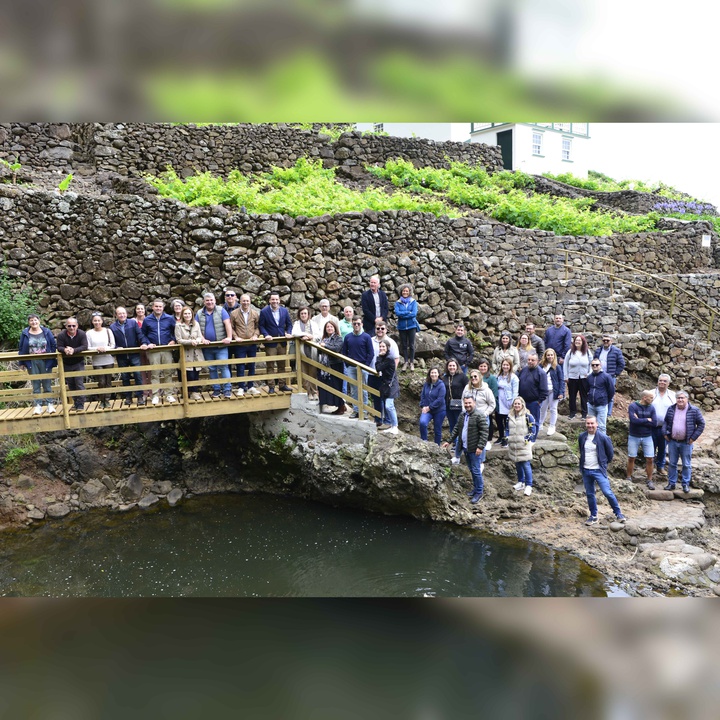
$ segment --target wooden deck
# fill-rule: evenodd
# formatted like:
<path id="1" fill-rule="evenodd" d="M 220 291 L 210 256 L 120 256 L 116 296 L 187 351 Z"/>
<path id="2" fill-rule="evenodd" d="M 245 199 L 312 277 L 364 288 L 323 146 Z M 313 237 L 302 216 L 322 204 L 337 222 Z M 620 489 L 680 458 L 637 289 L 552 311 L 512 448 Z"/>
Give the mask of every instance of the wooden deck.
<path id="1" fill-rule="evenodd" d="M 288 365 L 285 372 L 270 374 L 264 372 L 266 356 L 261 351 L 256 358 L 197 362 L 192 365 L 201 369 L 200 381 L 188 382 L 183 353 L 177 362 L 161 365 L 146 365 L 128 368 L 94 369 L 89 365 L 79 372 L 65 372 L 59 355 L 34 356 L 38 359 L 51 357 L 60 361 L 51 373 L 33 376 L 23 370 L 11 369 L 0 371 L 0 435 L 11 435 L 184 419 L 287 409 L 293 392 L 304 392 L 303 381 L 310 379 L 317 385 L 332 389 L 306 374 L 313 367 L 327 369 L 301 354 L 305 340 L 296 339 L 295 354 L 273 356 L 272 360 L 286 361 Z M 154 370 L 169 370 L 173 379 L 162 382 L 123 386 L 116 377 L 111 388 L 99 388 L 97 381 L 101 376 L 116 375 L 123 371 L 146 373 Z M 252 376 L 211 379 L 207 375 L 209 366 L 241 365 L 255 362 L 259 370 Z M 138 406 L 135 393 L 157 391 L 166 394 L 174 387 L 176 402 L 169 403 L 161 397 L 159 405 L 153 405 L 149 396 L 145 406 Z M 234 383 L 232 398 L 212 397 L 212 384 Z M 32 379 L 52 381 L 52 392 L 34 395 L 30 386 Z M 237 382 L 252 382 L 260 394 L 235 395 Z M 48 415 L 45 405 L 41 414 L 34 414 L 33 403 L 38 400 L 55 402 L 56 412 Z M 79 376 L 84 378 L 87 389 L 70 391 L 66 387 L 67 379 Z M 357 381 L 347 378 L 347 382 L 357 386 L 361 399 L 363 389 L 376 396 L 378 392 L 364 385 L 359 371 Z M 73 406 L 78 395 L 88 398 L 83 410 L 75 410 Z M 0 357 L 2 361 L 16 361 L 28 357 L 6 353 Z M 269 379 L 276 383 L 275 393 L 269 393 L 265 384 Z M 373 417 L 379 414 L 370 406 L 362 405 L 365 413 Z M 348 364 L 375 373 L 370 369 L 343 357 Z M 292 392 L 281 392 L 278 386 L 285 382 Z M 124 401 L 127 393 L 132 393 L 132 404 L 126 405 Z M 202 400 L 190 399 L 193 392 L 200 393 Z M 349 396 L 338 394 L 346 403 L 353 402 Z M 129 352 L 125 349 L 109 352 L 115 355 Z M 109 407 L 101 407 L 102 399 L 108 399 Z M 90 360 L 95 353 L 82 353 Z M 289 361 L 294 361 L 296 369 L 290 369 Z M 344 377 L 331 369 L 332 376 Z M 264 341 L 260 340 L 253 343 L 261 346 Z M 238 341 L 232 344 L 241 344 L 249 341 Z"/>

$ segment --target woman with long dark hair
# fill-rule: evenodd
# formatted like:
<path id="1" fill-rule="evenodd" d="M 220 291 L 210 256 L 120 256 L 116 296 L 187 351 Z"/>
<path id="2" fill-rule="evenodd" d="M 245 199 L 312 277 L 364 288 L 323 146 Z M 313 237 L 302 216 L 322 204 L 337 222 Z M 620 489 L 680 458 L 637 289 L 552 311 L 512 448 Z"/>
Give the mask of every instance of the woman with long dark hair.
<path id="1" fill-rule="evenodd" d="M 571 348 L 565 356 L 563 369 L 568 388 L 569 408 L 569 419 L 573 419 L 576 415 L 577 407 L 577 394 L 580 393 L 581 407 L 581 413 L 584 420 L 587 416 L 587 378 L 591 370 L 592 354 L 589 350 L 586 338 L 581 334 L 577 334 L 574 339 Z"/>

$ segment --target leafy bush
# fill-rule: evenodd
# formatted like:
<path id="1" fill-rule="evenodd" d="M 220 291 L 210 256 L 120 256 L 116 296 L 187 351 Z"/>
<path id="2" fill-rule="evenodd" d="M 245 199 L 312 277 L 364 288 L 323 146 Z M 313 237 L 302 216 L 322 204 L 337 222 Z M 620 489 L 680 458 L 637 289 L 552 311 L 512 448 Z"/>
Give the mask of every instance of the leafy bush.
<path id="1" fill-rule="evenodd" d="M 170 166 L 161 177 L 146 176 L 146 180 L 157 189 L 160 195 L 174 198 L 193 206 L 220 204 L 244 207 L 250 213 L 282 213 L 294 216 L 302 215 L 315 216 L 365 210 L 407 210 L 433 213 L 437 216 L 446 215 L 457 217 L 460 213 L 439 199 L 418 198 L 403 192 L 388 193 L 379 188 L 370 188 L 362 192 L 351 190 L 336 181 L 334 170 L 323 168 L 321 159 L 313 162 L 301 157 L 291 168 L 274 167 L 270 172 L 254 175 L 245 175 L 238 170 L 231 171 L 226 181 L 207 172 L 182 180 Z"/>
<path id="2" fill-rule="evenodd" d="M 450 169 L 416 168 L 408 161 L 399 158 L 385 162 L 384 166 L 367 167 L 369 171 L 377 176 L 390 180 L 395 186 L 407 188 L 411 191 L 434 195 L 438 198 L 482 212 L 501 221 L 520 227 L 547 230 L 562 235 L 609 235 L 620 232 L 635 232 L 654 229 L 657 216 L 622 216 L 591 210 L 595 200 L 588 198 L 573 200 L 528 192 L 534 184 L 532 177 L 525 173 L 505 171 L 490 175 L 482 168 L 474 168 L 462 163 L 451 163 Z"/>
<path id="3" fill-rule="evenodd" d="M 25 288 L 17 289 L 8 277 L 6 272 L 3 268 L 0 272 L 0 343 L 16 348 L 21 332 L 27 324 L 27 315 L 36 312 L 35 299 L 31 291 Z"/>
<path id="4" fill-rule="evenodd" d="M 34 454 L 40 449 L 34 435 L 27 434 L 25 435 L 13 435 L 5 437 L 2 442 L 2 449 L 4 452 L 4 469 L 11 473 L 15 473 L 19 471 L 20 467 L 20 460 L 24 457 Z"/>

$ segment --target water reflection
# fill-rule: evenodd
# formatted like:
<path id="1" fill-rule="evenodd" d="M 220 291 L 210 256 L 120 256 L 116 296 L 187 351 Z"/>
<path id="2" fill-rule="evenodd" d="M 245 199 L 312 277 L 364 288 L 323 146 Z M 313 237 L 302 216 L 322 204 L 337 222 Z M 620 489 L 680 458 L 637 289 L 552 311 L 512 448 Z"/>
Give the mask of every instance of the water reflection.
<path id="1" fill-rule="evenodd" d="M 323 506 L 313 503 L 270 496 L 221 496 L 194 498 L 175 508 L 125 514 L 89 513 L 5 536 L 0 556 L 0 594 L 17 596 L 96 597 L 210 596 L 255 597 L 284 596 L 290 597 L 533 596 L 605 596 L 608 590 L 601 575 L 577 559 L 539 545 L 458 528 Z"/>

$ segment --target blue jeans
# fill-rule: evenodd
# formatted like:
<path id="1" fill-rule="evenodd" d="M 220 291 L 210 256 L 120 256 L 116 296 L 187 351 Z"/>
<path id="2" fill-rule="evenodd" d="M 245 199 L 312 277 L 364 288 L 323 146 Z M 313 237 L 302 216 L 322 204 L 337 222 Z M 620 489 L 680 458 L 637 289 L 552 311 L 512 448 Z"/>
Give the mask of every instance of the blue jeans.
<path id="1" fill-rule="evenodd" d="M 49 393 L 52 392 L 51 379 L 38 380 L 32 380 L 33 394 Z M 46 374 L 45 364 L 45 360 L 36 360 L 31 361 L 30 374 Z M 37 407 L 54 401 L 54 399 L 38 399 L 33 402 Z"/>
<path id="2" fill-rule="evenodd" d="M 597 504 L 595 494 L 595 483 L 597 483 L 610 505 L 616 515 L 620 515 L 621 513 L 617 500 L 610 488 L 608 477 L 599 469 L 584 469 L 582 472 L 583 482 L 586 494 L 590 515 L 597 518 Z"/>
<path id="3" fill-rule="evenodd" d="M 521 461 L 515 463 L 518 480 L 519 482 L 523 482 L 526 486 L 532 486 L 533 480 L 531 461 Z"/>
<path id="4" fill-rule="evenodd" d="M 482 453 L 478 455 L 474 452 L 471 453 L 464 449 L 467 464 L 472 476 L 473 482 L 473 489 L 476 494 L 483 494 L 484 485 L 483 476 L 481 470 L 481 465 L 485 459 L 485 450 L 483 449 Z"/>
<path id="5" fill-rule="evenodd" d="M 660 470 L 664 468 L 666 464 L 666 454 L 667 446 L 665 437 L 663 433 L 663 428 L 662 425 L 653 428 L 652 437 L 655 448 L 655 458 L 654 460 L 656 469 Z"/>
<path id="6" fill-rule="evenodd" d="M 421 440 L 427 441 L 428 437 L 428 426 L 431 420 L 434 422 L 434 439 L 436 444 L 440 445 L 442 441 L 442 428 L 446 413 L 445 406 L 435 412 L 431 411 L 427 413 L 421 413 L 419 423 Z"/>
<path id="7" fill-rule="evenodd" d="M 459 418 L 463 411 L 461 410 L 453 410 L 447 409 L 447 416 L 450 432 L 452 433 Z M 462 451 L 462 440 L 458 437 L 455 444 L 455 456 L 460 458 Z"/>
<path id="8" fill-rule="evenodd" d="M 357 366 L 352 365 L 345 367 L 345 374 L 354 381 L 357 380 Z M 358 403 L 358 389 L 356 385 L 349 382 L 348 384 L 350 396 Z M 367 385 L 368 378 L 368 374 L 366 371 L 362 371 L 362 376 L 363 386 Z M 363 390 L 363 397 L 362 401 L 364 405 L 368 406 L 368 394 L 366 390 Z M 354 407 L 355 412 L 359 413 L 359 407 L 357 403 Z"/>
<path id="9" fill-rule="evenodd" d="M 398 425 L 398 421 L 393 398 L 386 398 L 383 402 L 383 420 L 392 427 L 396 427 Z"/>
<path id="10" fill-rule="evenodd" d="M 228 347 L 212 347 L 210 348 L 203 348 L 203 354 L 206 361 L 221 360 L 228 360 Z M 220 371 L 220 377 L 230 379 L 230 369 L 228 364 L 219 366 L 212 365 L 208 367 L 210 379 L 214 380 L 218 379 L 218 366 Z M 222 389 L 224 394 L 230 394 L 232 390 L 231 384 L 228 382 L 223 384 Z M 213 393 L 220 393 L 221 388 L 219 384 L 213 384 Z"/>
<path id="11" fill-rule="evenodd" d="M 139 353 L 132 353 L 130 354 L 119 354 L 116 356 L 117 362 L 119 368 L 130 367 L 139 367 L 141 364 Z M 132 374 L 135 384 L 139 386 L 143 384 L 140 372 L 136 371 L 130 372 L 121 373 L 121 377 L 123 386 L 130 387 L 130 375 Z M 140 390 L 135 393 L 138 398 L 143 397 L 143 391 Z M 127 398 L 131 398 L 132 392 L 124 393 Z"/>
<path id="12" fill-rule="evenodd" d="M 684 441 L 678 441 L 670 439 L 668 443 L 668 452 L 669 456 L 668 463 L 668 484 L 675 485 L 678 473 L 678 460 L 681 459 L 682 467 L 681 482 L 683 487 L 689 486 L 691 478 L 691 461 L 693 446 Z"/>
<path id="13" fill-rule="evenodd" d="M 235 346 L 235 357 L 239 358 L 255 358 L 257 353 L 257 345 L 244 345 L 242 346 Z M 246 364 L 235 365 L 237 377 L 245 377 L 247 367 L 247 376 L 255 376 L 255 363 L 250 363 Z M 240 382 L 240 388 L 246 390 L 253 387 L 253 382 Z"/>
<path id="14" fill-rule="evenodd" d="M 588 403 L 588 417 L 596 417 L 599 429 L 604 433 L 606 432 L 606 426 L 608 414 L 608 405 L 596 406 Z"/>
<path id="15" fill-rule="evenodd" d="M 535 424 L 532 438 L 532 442 L 536 441 L 540 426 L 539 420 L 540 418 L 540 403 L 536 401 L 532 401 L 528 402 L 526 400 L 526 405 L 527 409 L 533 416 L 535 420 Z"/>

